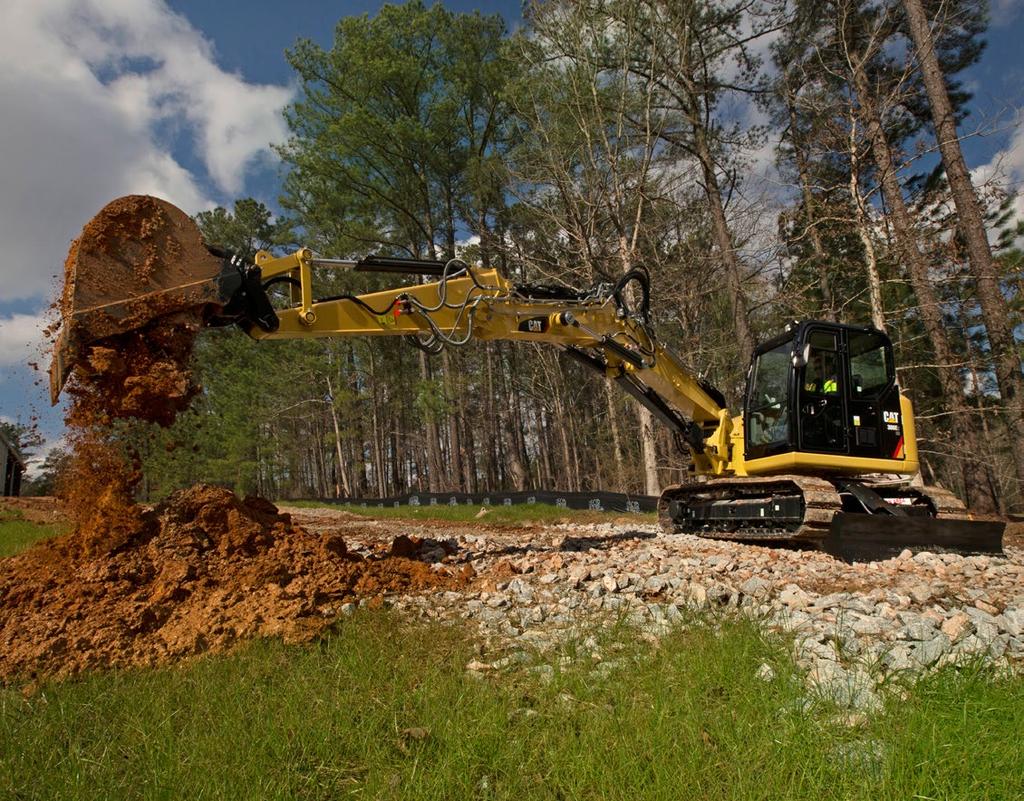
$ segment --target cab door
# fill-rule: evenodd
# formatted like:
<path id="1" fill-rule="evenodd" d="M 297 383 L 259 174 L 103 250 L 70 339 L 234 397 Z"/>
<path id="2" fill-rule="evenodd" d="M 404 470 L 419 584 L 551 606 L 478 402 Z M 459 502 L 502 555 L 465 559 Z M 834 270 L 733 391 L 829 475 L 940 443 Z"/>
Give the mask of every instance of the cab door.
<path id="1" fill-rule="evenodd" d="M 840 331 L 830 328 L 810 328 L 805 335 L 806 362 L 798 373 L 797 389 L 798 403 L 799 449 L 803 451 L 838 453 L 847 453 L 849 448 L 844 397 L 846 393 L 846 371 L 844 367 L 844 343 Z"/>

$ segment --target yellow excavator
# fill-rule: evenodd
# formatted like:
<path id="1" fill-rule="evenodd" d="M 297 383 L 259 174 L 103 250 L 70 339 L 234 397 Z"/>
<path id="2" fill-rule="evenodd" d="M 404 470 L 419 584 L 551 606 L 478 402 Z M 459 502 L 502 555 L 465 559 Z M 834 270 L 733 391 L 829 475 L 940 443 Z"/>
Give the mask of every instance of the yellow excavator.
<path id="1" fill-rule="evenodd" d="M 673 432 L 689 465 L 690 480 L 665 490 L 658 506 L 664 529 L 718 539 L 812 544 L 848 558 L 885 554 L 904 547 L 977 552 L 1001 552 L 1003 523 L 976 519 L 945 489 L 912 485 L 919 466 L 912 405 L 897 384 L 892 344 L 884 333 L 873 328 L 818 321 L 796 321 L 756 348 L 749 369 L 742 416 L 731 414 L 720 391 L 687 370 L 677 356 L 656 338 L 651 321 L 651 285 L 644 269 L 632 269 L 616 281 L 581 290 L 549 285 L 512 283 L 496 269 L 481 269 L 457 259 L 439 261 L 371 256 L 357 260 L 322 258 L 306 247 L 282 257 L 260 250 L 251 263 L 202 243 L 198 229 L 188 216 L 166 201 L 134 195 L 107 206 L 142 204 L 150 218 L 148 224 L 113 226 L 121 240 L 73 253 L 61 306 L 63 321 L 50 371 L 52 401 L 56 402 L 70 371 L 85 365 L 91 345 L 146 325 L 154 318 L 199 311 L 204 326 L 239 325 L 255 340 L 350 336 L 398 336 L 431 353 L 478 339 L 546 343 L 624 389 Z M 316 279 L 323 269 L 394 273 L 433 279 L 364 294 L 319 296 Z"/>

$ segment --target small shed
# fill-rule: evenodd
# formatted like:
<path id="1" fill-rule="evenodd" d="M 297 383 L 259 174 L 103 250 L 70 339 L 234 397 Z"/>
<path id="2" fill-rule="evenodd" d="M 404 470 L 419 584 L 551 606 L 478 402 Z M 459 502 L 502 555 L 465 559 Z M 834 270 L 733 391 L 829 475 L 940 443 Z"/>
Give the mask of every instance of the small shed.
<path id="1" fill-rule="evenodd" d="M 15 446 L 11 443 L 0 432 L 0 496 L 20 496 L 21 481 L 25 468 L 25 462 Z"/>

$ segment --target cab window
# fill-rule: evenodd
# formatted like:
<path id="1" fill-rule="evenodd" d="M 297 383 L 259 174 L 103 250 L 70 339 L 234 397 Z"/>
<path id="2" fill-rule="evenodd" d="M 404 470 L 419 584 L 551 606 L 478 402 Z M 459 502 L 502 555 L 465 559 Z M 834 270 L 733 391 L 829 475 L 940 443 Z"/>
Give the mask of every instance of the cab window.
<path id="1" fill-rule="evenodd" d="M 787 342 L 760 355 L 755 362 L 748 405 L 750 418 L 746 424 L 750 445 L 764 445 L 789 441 L 789 374 L 791 366 L 791 343 Z"/>
<path id="2" fill-rule="evenodd" d="M 808 361 L 804 369 L 803 380 L 803 392 L 815 395 L 830 396 L 839 394 L 839 376 L 840 366 L 839 355 L 836 348 L 836 338 L 834 333 L 818 331 L 811 334 L 808 341 L 810 345 Z"/>
<path id="3" fill-rule="evenodd" d="M 860 332 L 855 334 L 851 332 L 849 339 L 850 382 L 852 395 L 856 398 L 874 397 L 889 385 L 892 377 L 892 366 L 891 352 L 885 337 L 875 332 Z"/>

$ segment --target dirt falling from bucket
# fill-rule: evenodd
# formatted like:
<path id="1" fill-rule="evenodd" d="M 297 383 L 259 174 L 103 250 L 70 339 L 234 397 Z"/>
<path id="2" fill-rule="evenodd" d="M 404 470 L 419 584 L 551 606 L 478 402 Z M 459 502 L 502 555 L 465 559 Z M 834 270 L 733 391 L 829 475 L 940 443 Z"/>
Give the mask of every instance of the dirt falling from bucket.
<path id="1" fill-rule="evenodd" d="M 194 339 L 202 324 L 200 308 L 163 315 L 159 296 L 132 302 L 132 329 L 89 344 L 64 390 L 71 400 L 65 418 L 71 455 L 70 465 L 57 490 L 76 523 L 76 535 L 84 550 L 91 553 L 115 546 L 139 525 L 140 512 L 133 499 L 141 479 L 140 460 L 122 429 L 120 436 L 114 434 L 117 421 L 129 421 L 127 427 L 140 430 L 147 422 L 169 427 L 198 391 L 191 368 Z M 137 269 L 140 284 L 161 264 L 170 263 L 183 252 L 176 240 L 161 233 L 170 225 L 163 207 L 151 198 L 133 196 L 111 203 L 86 225 L 79 238 L 72 243 L 65 265 L 65 282 L 58 306 L 66 321 L 73 310 L 74 281 L 88 284 L 94 292 L 120 275 L 123 283 L 133 284 L 123 276 L 126 263 Z M 80 274 L 86 253 L 88 257 L 88 275 Z"/>

